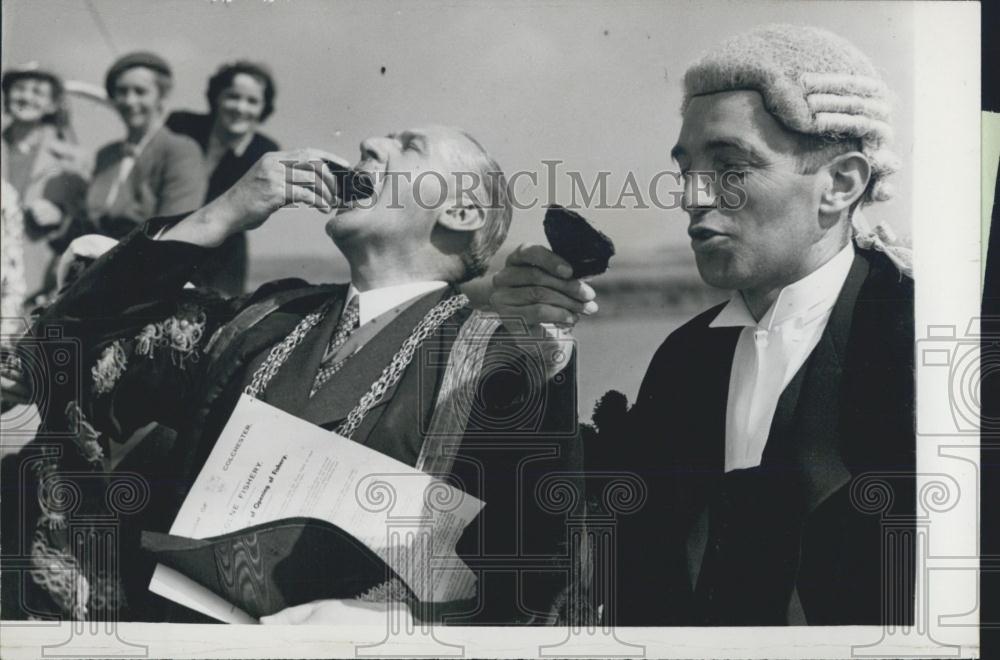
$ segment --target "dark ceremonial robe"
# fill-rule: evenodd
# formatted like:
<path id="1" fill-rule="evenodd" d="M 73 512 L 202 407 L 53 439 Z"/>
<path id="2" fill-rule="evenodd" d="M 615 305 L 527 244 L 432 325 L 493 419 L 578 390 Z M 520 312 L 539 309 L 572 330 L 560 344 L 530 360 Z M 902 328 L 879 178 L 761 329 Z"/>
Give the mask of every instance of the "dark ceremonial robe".
<path id="1" fill-rule="evenodd" d="M 4 578 L 4 617 L 14 618 L 35 612 L 92 618 L 117 617 L 121 620 L 204 620 L 146 590 L 154 561 L 138 547 L 140 530 L 168 531 L 179 506 L 251 375 L 266 355 L 305 316 L 332 299 L 333 307 L 284 363 L 262 397 L 269 403 L 326 428 L 336 429 L 381 372 L 424 314 L 455 289 L 433 292 L 414 301 L 365 344 L 311 400 L 307 394 L 343 303 L 347 285 L 310 286 L 299 280 L 272 282 L 249 296 L 231 301 L 184 285 L 211 251 L 183 243 L 148 238 L 171 218 L 146 224 L 90 267 L 74 286 L 41 315 L 33 329 L 34 358 L 54 371 L 67 340 L 80 367 L 73 383 L 50 386 L 44 429 L 37 439 L 4 466 L 4 551 L 13 579 Z M 476 386 L 473 409 L 450 476 L 459 487 L 488 503 L 460 540 L 457 551 L 479 578 L 480 601 L 455 609 L 453 622 L 495 624 L 545 620 L 555 596 L 566 588 L 569 570 L 564 517 L 534 495 L 539 481 L 550 475 L 578 471 L 581 458 L 575 430 L 575 367 L 572 363 L 556 379 L 539 381 L 532 347 L 518 348 L 501 327 L 490 340 Z M 415 465 L 456 334 L 472 312 L 462 309 L 425 341 L 399 381 L 367 415 L 352 439 L 410 465 Z M 115 570 L 94 569 L 74 552 L 66 531 L 82 525 L 91 544 L 95 519 L 112 520 Z M 167 446 L 158 435 L 151 446 L 138 445 L 109 474 L 107 467 L 108 440 L 129 438 L 135 430 L 153 421 L 178 429 L 177 440 Z M 65 474 L 82 495 L 73 506 L 60 506 L 50 475 Z M 125 506 L 108 494 L 130 483 L 137 494 Z M 67 594 L 80 584 L 80 575 L 87 579 L 87 596 L 76 606 Z M 57 330 L 64 342 L 44 341 Z M 54 561 L 65 571 L 47 571 Z"/>
<path id="2" fill-rule="evenodd" d="M 670 335 L 654 355 L 630 415 L 625 462 L 647 482 L 648 502 L 637 515 L 623 517 L 618 528 L 617 603 L 611 615 L 619 625 L 817 625 L 912 623 L 915 467 L 913 285 L 882 253 L 859 249 L 818 345 L 781 395 L 760 467 L 724 473 L 726 408 L 732 361 L 741 328 L 708 326 L 723 306 L 711 308 Z"/>

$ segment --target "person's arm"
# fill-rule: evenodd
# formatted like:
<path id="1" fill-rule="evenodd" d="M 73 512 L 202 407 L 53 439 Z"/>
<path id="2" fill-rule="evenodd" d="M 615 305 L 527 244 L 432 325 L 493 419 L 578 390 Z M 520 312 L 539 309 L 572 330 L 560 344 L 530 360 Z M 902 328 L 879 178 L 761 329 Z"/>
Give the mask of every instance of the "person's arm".
<path id="1" fill-rule="evenodd" d="M 78 147 L 71 145 L 63 145 L 59 147 L 65 151 L 60 170 L 45 183 L 42 196 L 57 208 L 60 213 L 59 222 L 46 237 L 52 248 L 58 254 L 63 252 L 72 240 L 82 234 L 86 211 L 86 200 L 90 174 L 93 166 Z"/>
<path id="2" fill-rule="evenodd" d="M 45 385 L 54 393 L 46 423 L 58 427 L 70 404 L 78 408 L 86 422 L 122 441 L 133 431 L 153 420 L 173 426 L 184 410 L 186 398 L 201 375 L 202 352 L 212 333 L 232 316 L 232 305 L 215 294 L 183 288 L 205 257 L 205 250 L 194 245 L 155 241 L 149 235 L 161 223 L 154 221 L 137 230 L 90 266 L 54 303 L 41 312 L 32 327 L 29 338 L 20 343 L 24 355 L 46 366 L 45 372 L 51 379 L 61 373 L 66 349 L 71 351 L 73 387 L 59 388 L 52 381 Z"/>
<path id="3" fill-rule="evenodd" d="M 158 236 L 159 240 L 179 241 L 203 247 L 218 247 L 230 236 L 259 227 L 277 210 L 287 205 L 298 204 L 313 208 L 325 214 L 333 210 L 336 199 L 336 182 L 331 172 L 321 163 L 325 160 L 344 162 L 338 156 L 314 148 L 286 152 L 271 152 L 264 155 L 241 178 L 236 184 L 216 199 L 189 215 Z M 286 165 L 289 161 L 294 163 L 291 182 Z M 324 185 L 315 189 L 317 171 Z"/>
<path id="4" fill-rule="evenodd" d="M 275 210 L 289 203 L 310 203 L 322 210 L 331 208 L 335 183 L 327 172 L 328 182 L 318 191 L 312 188 L 315 172 L 303 174 L 303 181 L 311 185 L 286 184 L 286 171 L 280 161 L 295 160 L 308 170 L 309 163 L 337 157 L 313 149 L 265 156 L 230 191 L 212 203 L 187 216 L 151 221 L 131 234 L 88 268 L 72 286 L 40 314 L 31 334 L 39 358 L 54 368 L 59 359 L 57 338 L 67 338 L 79 351 L 79 392 L 67 394 L 76 397 L 93 424 L 120 433 L 150 421 L 170 423 L 175 415 L 183 415 L 182 396 L 199 378 L 200 351 L 232 311 L 232 305 L 218 297 L 183 288 L 209 254 L 203 248 L 216 246 L 231 234 L 260 226 Z M 4 383 L 5 393 L 16 393 L 16 383 Z"/>
<path id="5" fill-rule="evenodd" d="M 568 363 L 574 349 L 574 343 L 571 338 L 572 329 L 581 317 L 595 314 L 598 310 L 595 291 L 583 280 L 573 278 L 570 264 L 547 248 L 539 245 L 526 246 L 522 245 L 509 255 L 504 268 L 493 276 L 494 290 L 490 299 L 491 305 L 500 316 L 504 325 L 513 336 L 528 336 L 530 341 L 542 346 L 548 376 L 553 377 Z"/>
<path id="6" fill-rule="evenodd" d="M 51 207 L 50 225 L 46 228 L 46 239 L 54 251 L 58 254 L 64 251 L 72 240 L 81 234 L 84 217 L 84 209 L 87 190 L 87 180 L 80 170 L 67 168 L 46 182 L 42 197 L 38 201 L 46 204 Z M 39 210 L 35 209 L 35 218 L 39 217 Z"/>

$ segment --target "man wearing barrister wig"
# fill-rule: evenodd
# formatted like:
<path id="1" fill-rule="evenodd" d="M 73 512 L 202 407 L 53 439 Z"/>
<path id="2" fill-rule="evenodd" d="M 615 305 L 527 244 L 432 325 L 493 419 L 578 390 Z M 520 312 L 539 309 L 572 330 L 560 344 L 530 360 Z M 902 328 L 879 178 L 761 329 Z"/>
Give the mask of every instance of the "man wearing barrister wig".
<path id="1" fill-rule="evenodd" d="M 167 531 L 180 503 L 242 392 L 422 470 L 443 475 L 488 504 L 459 541 L 457 552 L 478 575 L 479 600 L 450 608 L 451 621 L 488 624 L 555 622 L 550 607 L 567 585 L 566 570 L 537 570 L 539 561 L 567 556 L 563 521 L 535 505 L 534 484 L 547 470 L 571 470 L 578 454 L 573 431 L 575 368 L 565 352 L 550 360 L 533 347 L 530 335 L 503 327 L 496 315 L 474 310 L 456 285 L 481 275 L 506 235 L 511 215 L 505 179 L 498 165 L 473 138 L 453 128 L 430 127 L 364 140 L 355 170 L 377 182 L 373 196 L 348 202 L 328 164 L 341 162 L 335 156 L 315 149 L 266 154 L 235 186 L 203 208 L 186 216 L 152 219 L 99 259 L 40 318 L 32 331 L 37 338 L 56 325 L 82 345 L 83 378 L 80 396 L 49 401 L 48 430 L 73 426 L 80 431 L 61 448 L 62 457 L 36 461 L 38 480 L 21 487 L 38 524 L 25 532 L 30 552 L 32 582 L 44 588 L 48 601 L 38 609 L 72 617 L 178 621 L 192 615 L 146 591 L 154 560 L 136 546 L 139 529 Z M 300 280 L 273 281 L 247 297 L 228 301 L 186 285 L 211 249 L 235 233 L 255 229 L 287 204 L 309 205 L 329 215 L 325 230 L 350 263 L 351 283 L 313 287 Z M 122 439 L 152 420 L 179 430 L 174 447 L 137 446 L 116 465 L 114 473 L 139 473 L 152 488 L 148 506 L 122 525 L 118 560 L 121 576 L 88 572 L 59 535 L 64 516 L 45 476 L 65 470 L 106 470 L 112 439 Z M 335 601 L 296 602 L 293 593 L 270 622 L 337 623 Z M 370 601 L 413 601 L 402 581 L 381 579 L 361 588 L 355 597 Z M 531 585 L 517 571 L 521 552 L 532 556 Z M 505 419 L 530 418 L 518 431 L 504 428 Z M 543 447 L 529 474 L 518 464 Z M 505 559 L 499 573 L 482 566 L 499 554 Z M 342 565 L 316 565 L 311 570 L 336 572 Z M 14 395 L 18 386 L 8 379 L 6 393 Z M 459 437 L 458 449 L 442 444 Z"/>
<path id="2" fill-rule="evenodd" d="M 890 151 L 889 93 L 870 60 L 849 42 L 825 30 L 779 24 L 739 35 L 704 56 L 684 75 L 683 125 L 671 155 L 686 177 L 685 208 L 698 271 L 707 284 L 735 291 L 728 303 L 709 309 L 671 334 L 654 355 L 633 407 L 616 428 L 601 427 L 599 441 L 612 444 L 621 466 L 644 477 L 650 496 L 640 514 L 621 519 L 616 540 L 617 611 L 606 612 L 619 625 L 808 625 L 908 623 L 913 621 L 914 411 L 913 285 L 907 249 L 891 245 L 886 229 L 871 231 L 862 223 L 859 206 L 886 200 L 896 159 Z M 573 283 L 558 279 L 551 253 L 537 247 L 514 255 L 497 277 L 496 305 L 506 314 L 532 302 L 523 284 L 550 286 L 545 305 L 577 311 L 590 297 L 574 297 Z M 745 198 L 718 202 L 739 181 Z"/>

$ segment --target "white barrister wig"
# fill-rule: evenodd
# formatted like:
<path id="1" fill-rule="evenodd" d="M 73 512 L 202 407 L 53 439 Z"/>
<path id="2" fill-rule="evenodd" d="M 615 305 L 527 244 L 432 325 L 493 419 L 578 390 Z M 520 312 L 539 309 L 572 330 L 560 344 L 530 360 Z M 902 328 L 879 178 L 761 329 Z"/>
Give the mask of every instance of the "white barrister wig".
<path id="1" fill-rule="evenodd" d="M 759 92 L 768 111 L 790 130 L 810 135 L 834 138 L 859 138 L 871 165 L 874 184 L 868 192 L 866 202 L 881 201 L 891 197 L 892 190 L 883 179 L 898 168 L 898 159 L 889 148 L 892 138 L 889 91 L 869 58 L 847 40 L 826 30 L 811 27 L 779 24 L 758 28 L 730 39 L 695 63 L 685 73 L 683 111 L 694 96 L 737 90 L 754 90 Z"/>

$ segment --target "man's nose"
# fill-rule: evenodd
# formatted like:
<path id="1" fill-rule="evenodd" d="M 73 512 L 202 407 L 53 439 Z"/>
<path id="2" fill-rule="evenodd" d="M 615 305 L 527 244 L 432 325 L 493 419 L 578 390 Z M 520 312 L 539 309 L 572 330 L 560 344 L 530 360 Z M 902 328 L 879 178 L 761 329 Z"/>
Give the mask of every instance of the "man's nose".
<path id="1" fill-rule="evenodd" d="M 383 163 L 387 161 L 387 150 L 388 138 L 380 137 L 372 137 L 361 141 L 360 148 L 363 160 L 372 159 Z"/>
<path id="2" fill-rule="evenodd" d="M 700 213 L 716 207 L 715 176 L 713 172 L 705 172 L 697 171 L 686 173 L 684 182 L 683 211 L 690 213 Z"/>

